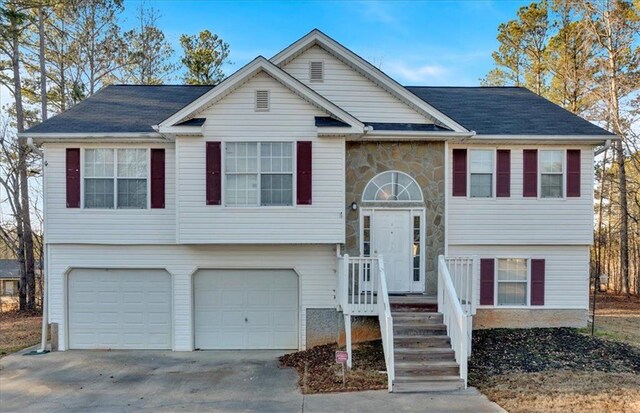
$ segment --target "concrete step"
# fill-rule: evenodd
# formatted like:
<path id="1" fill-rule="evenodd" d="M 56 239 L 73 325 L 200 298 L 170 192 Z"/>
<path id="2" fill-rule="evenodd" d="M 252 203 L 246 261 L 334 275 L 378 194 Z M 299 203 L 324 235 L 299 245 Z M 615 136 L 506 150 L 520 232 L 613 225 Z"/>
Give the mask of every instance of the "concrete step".
<path id="1" fill-rule="evenodd" d="M 404 348 L 427 348 L 431 347 L 444 348 L 451 348 L 450 338 L 445 335 L 430 335 L 420 336 L 398 335 L 394 337 L 394 347 L 399 349 Z"/>
<path id="2" fill-rule="evenodd" d="M 429 303 L 393 303 L 389 306 L 391 306 L 391 312 L 437 312 L 437 304 Z"/>
<path id="3" fill-rule="evenodd" d="M 438 377 L 442 376 L 446 377 L 459 375 L 459 367 L 455 360 L 431 360 L 427 361 L 413 361 L 395 362 L 395 371 L 396 377 L 415 377 L 434 376 Z"/>
<path id="4" fill-rule="evenodd" d="M 453 391 L 464 388 L 464 381 L 457 376 L 442 380 L 444 379 L 438 376 L 437 380 L 415 380 L 407 381 L 396 378 L 393 383 L 392 388 L 392 392 L 403 393 L 432 392 Z"/>
<path id="5" fill-rule="evenodd" d="M 399 324 L 394 323 L 394 335 L 405 336 L 446 335 L 447 333 L 446 326 L 443 324 L 428 324 L 424 325 L 412 324 L 407 325 L 403 323 Z"/>
<path id="6" fill-rule="evenodd" d="M 442 314 L 438 313 L 426 312 L 392 312 L 392 317 L 395 324 L 438 324 L 443 324 L 443 318 Z"/>
<path id="7" fill-rule="evenodd" d="M 394 348 L 394 358 L 396 363 L 406 361 L 415 361 L 438 360 L 455 360 L 455 353 L 451 348 L 445 347 L 431 347 L 427 348 Z"/>

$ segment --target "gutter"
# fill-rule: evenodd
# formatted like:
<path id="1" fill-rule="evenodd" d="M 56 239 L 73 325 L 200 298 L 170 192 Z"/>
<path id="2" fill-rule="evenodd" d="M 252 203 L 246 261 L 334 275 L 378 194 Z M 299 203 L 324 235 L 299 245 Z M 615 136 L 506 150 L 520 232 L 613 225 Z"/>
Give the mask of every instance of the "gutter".
<path id="1" fill-rule="evenodd" d="M 599 149 L 594 152 L 594 157 L 599 155 L 603 153 L 611 147 L 611 139 L 607 139 L 603 147 Z"/>
<path id="2" fill-rule="evenodd" d="M 48 352 L 47 347 L 48 323 L 48 282 L 47 284 L 48 269 L 47 265 L 48 261 L 47 257 L 48 249 L 46 246 L 46 242 L 43 238 L 43 251 L 41 251 L 43 259 L 43 264 L 41 268 L 43 296 L 42 303 L 42 317 L 41 340 L 41 347 L 35 352 L 38 354 L 43 354 Z M 27 138 L 27 146 L 35 153 L 41 157 L 43 186 L 44 186 L 45 170 L 45 166 L 44 153 L 41 149 L 34 145 L 32 138 Z M 43 201 L 43 217 L 44 215 L 45 204 Z"/>

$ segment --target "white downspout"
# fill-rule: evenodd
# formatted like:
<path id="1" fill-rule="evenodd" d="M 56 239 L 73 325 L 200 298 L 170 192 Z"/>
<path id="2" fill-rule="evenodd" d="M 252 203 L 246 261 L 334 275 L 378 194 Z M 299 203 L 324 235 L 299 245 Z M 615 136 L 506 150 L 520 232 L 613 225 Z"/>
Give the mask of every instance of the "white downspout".
<path id="1" fill-rule="evenodd" d="M 602 153 L 603 153 L 611 147 L 611 139 L 607 139 L 605 142 L 605 145 L 601 148 L 595 151 L 594 153 L 594 157 L 599 155 Z"/>
<path id="2" fill-rule="evenodd" d="M 48 284 L 46 280 L 48 273 L 48 249 L 43 235 L 43 240 L 42 244 L 43 248 L 41 252 L 43 259 L 43 264 L 41 269 L 43 295 L 42 306 L 42 318 L 41 341 L 41 345 L 37 352 L 41 354 L 47 352 L 48 317 Z M 43 151 L 36 147 L 33 143 L 32 137 L 27 139 L 27 144 L 30 149 L 41 157 L 42 163 L 42 171 L 43 191 L 44 189 L 45 161 Z M 45 216 L 45 203 L 43 199 L 43 216 Z"/>

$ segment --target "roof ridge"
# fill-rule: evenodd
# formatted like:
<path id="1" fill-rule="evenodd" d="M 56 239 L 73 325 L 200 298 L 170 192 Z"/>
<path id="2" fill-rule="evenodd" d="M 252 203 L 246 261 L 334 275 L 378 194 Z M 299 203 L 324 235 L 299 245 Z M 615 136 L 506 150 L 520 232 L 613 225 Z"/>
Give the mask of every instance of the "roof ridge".
<path id="1" fill-rule="evenodd" d="M 424 85 L 420 86 L 410 85 L 406 85 L 405 88 L 449 88 L 472 89 L 488 89 L 492 88 L 499 89 L 526 89 L 525 87 L 519 86 L 428 86 Z"/>
<path id="2" fill-rule="evenodd" d="M 115 86 L 120 87 L 124 86 L 129 87 L 214 87 L 217 86 L 212 84 L 210 85 L 201 85 L 179 84 L 160 84 L 156 85 L 142 84 L 111 84 L 106 86 L 106 87 L 110 87 Z"/>

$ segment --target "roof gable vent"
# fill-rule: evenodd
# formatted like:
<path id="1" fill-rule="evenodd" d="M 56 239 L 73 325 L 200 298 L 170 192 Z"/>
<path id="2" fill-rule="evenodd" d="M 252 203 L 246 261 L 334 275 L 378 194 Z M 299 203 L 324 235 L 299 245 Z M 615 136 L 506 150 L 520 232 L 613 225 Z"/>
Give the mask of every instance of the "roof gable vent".
<path id="1" fill-rule="evenodd" d="M 324 66 L 323 61 L 310 61 L 310 82 L 323 82 L 324 78 Z"/>
<path id="2" fill-rule="evenodd" d="M 269 90 L 256 90 L 255 99 L 255 110 L 258 111 L 269 111 L 270 106 L 269 97 Z"/>

